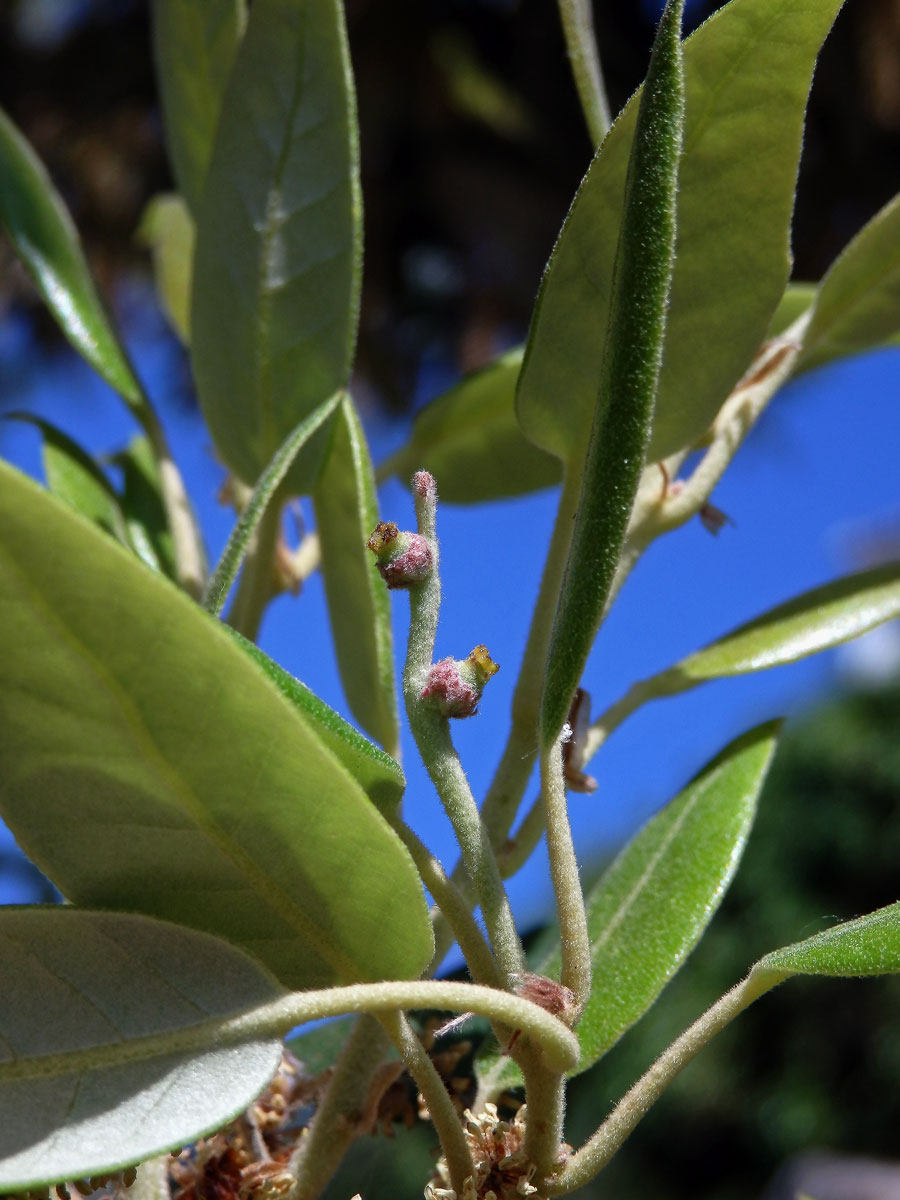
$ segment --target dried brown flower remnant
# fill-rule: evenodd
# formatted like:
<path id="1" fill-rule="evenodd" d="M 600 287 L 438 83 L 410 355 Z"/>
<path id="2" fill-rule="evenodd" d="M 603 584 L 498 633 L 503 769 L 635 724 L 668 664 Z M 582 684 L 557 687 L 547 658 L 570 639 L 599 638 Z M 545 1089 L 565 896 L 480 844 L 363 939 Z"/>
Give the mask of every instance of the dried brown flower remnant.
<path id="1" fill-rule="evenodd" d="M 448 1168 L 443 1158 L 438 1161 L 435 1174 L 425 1189 L 426 1200 L 519 1200 L 523 1197 L 530 1197 L 534 1200 L 545 1200 L 533 1182 L 536 1167 L 526 1159 L 524 1148 L 526 1109 L 523 1105 L 510 1122 L 500 1120 L 496 1106 L 488 1102 L 483 1112 L 475 1115 L 467 1109 L 465 1134 L 475 1167 L 475 1176 L 468 1179 L 462 1197 L 451 1187 Z M 562 1147 L 561 1158 L 567 1153 L 567 1148 Z"/>
<path id="2" fill-rule="evenodd" d="M 512 977 L 517 994 L 542 1008 L 553 1015 L 559 1017 L 566 1025 L 571 1025 L 577 1012 L 577 1007 L 574 993 L 566 986 L 545 976 L 530 972 L 521 972 Z"/>

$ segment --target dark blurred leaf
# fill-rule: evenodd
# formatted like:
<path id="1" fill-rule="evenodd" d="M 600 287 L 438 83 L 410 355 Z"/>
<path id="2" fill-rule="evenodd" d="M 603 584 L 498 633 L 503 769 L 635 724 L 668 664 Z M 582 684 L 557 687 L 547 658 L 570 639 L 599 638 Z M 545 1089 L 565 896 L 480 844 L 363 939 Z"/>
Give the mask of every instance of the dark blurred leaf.
<path id="1" fill-rule="evenodd" d="M 153 0 L 154 48 L 168 144 L 174 175 L 191 213 L 197 214 L 210 159 L 224 91 L 237 51 L 246 21 L 246 0 Z"/>
<path id="2" fill-rule="evenodd" d="M 68 341 L 135 410 L 142 410 L 146 402 L 95 290 L 75 227 L 68 212 L 39 159 L 6 115 L 0 110 L 0 221 Z"/>
<path id="3" fill-rule="evenodd" d="M 42 437 L 42 460 L 48 489 L 55 496 L 94 523 L 123 542 L 128 541 L 124 519 L 113 487 L 97 462 L 78 444 L 55 425 L 30 413 L 17 412 L 9 414 L 9 418 L 33 425 L 40 430 Z"/>
<path id="4" fill-rule="evenodd" d="M 515 389 L 523 352 L 518 347 L 483 369 L 463 378 L 461 382 L 421 409 L 415 418 L 410 439 L 384 466 L 379 474 L 391 473 L 407 484 L 416 470 L 425 469 L 436 477 L 442 500 L 454 503 L 474 503 L 517 495 L 561 482 L 561 465 L 557 459 L 534 446 L 521 432 L 514 412 Z"/>
<path id="5" fill-rule="evenodd" d="M 360 283 L 361 222 L 355 101 L 339 0 L 255 0 L 226 92 L 198 221 L 192 312 L 192 358 L 200 399 L 216 448 L 227 466 L 247 484 L 253 485 L 292 430 L 323 401 L 346 385 L 354 352 Z M 310 490 L 328 444 L 324 430 L 301 454 L 288 477 L 290 492 Z"/>

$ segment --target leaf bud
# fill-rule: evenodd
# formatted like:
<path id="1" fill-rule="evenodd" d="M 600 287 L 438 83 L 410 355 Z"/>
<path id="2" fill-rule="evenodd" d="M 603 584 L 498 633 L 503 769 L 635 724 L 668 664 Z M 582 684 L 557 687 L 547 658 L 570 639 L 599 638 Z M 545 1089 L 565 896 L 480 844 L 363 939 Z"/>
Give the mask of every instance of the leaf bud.
<path id="1" fill-rule="evenodd" d="M 427 539 L 417 533 L 400 531 L 394 522 L 379 522 L 366 544 L 376 556 L 376 564 L 389 589 L 407 588 L 423 581 L 430 575 L 433 567 L 433 555 Z"/>
<path id="2" fill-rule="evenodd" d="M 477 645 L 465 660 L 443 659 L 431 666 L 421 698 L 446 717 L 462 718 L 475 715 L 485 684 L 500 668 L 491 658 L 485 645 Z"/>

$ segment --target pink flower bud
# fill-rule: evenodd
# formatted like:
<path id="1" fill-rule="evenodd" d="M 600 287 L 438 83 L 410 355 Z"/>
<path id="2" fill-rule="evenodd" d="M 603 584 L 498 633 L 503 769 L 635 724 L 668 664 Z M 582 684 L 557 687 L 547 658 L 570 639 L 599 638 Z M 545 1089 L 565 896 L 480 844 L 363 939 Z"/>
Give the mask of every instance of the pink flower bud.
<path id="1" fill-rule="evenodd" d="M 430 575 L 433 565 L 432 551 L 427 539 L 418 534 L 399 530 L 394 522 L 379 522 L 366 544 L 376 556 L 376 564 L 389 589 L 407 588 L 424 580 Z"/>
<path id="2" fill-rule="evenodd" d="M 443 659 L 431 666 L 421 697 L 445 717 L 462 718 L 475 715 L 485 684 L 499 669 L 499 665 L 491 660 L 485 645 L 478 645 L 465 660 Z"/>

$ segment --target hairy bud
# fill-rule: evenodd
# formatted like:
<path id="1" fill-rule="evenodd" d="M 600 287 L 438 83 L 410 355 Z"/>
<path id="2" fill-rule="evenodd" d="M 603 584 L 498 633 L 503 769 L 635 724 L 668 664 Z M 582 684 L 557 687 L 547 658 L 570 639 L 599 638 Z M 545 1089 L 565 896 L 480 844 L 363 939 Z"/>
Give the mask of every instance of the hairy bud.
<path id="1" fill-rule="evenodd" d="M 389 589 L 408 588 L 425 580 L 431 573 L 433 566 L 433 556 L 428 540 L 419 534 L 400 530 L 394 522 L 379 522 L 366 544 L 376 556 L 376 564 Z"/>
<path id="2" fill-rule="evenodd" d="M 491 658 L 485 645 L 477 645 L 465 660 L 444 659 L 432 665 L 429 671 L 426 685 L 421 694 L 422 698 L 446 717 L 462 718 L 475 715 L 485 684 L 500 668 Z"/>

